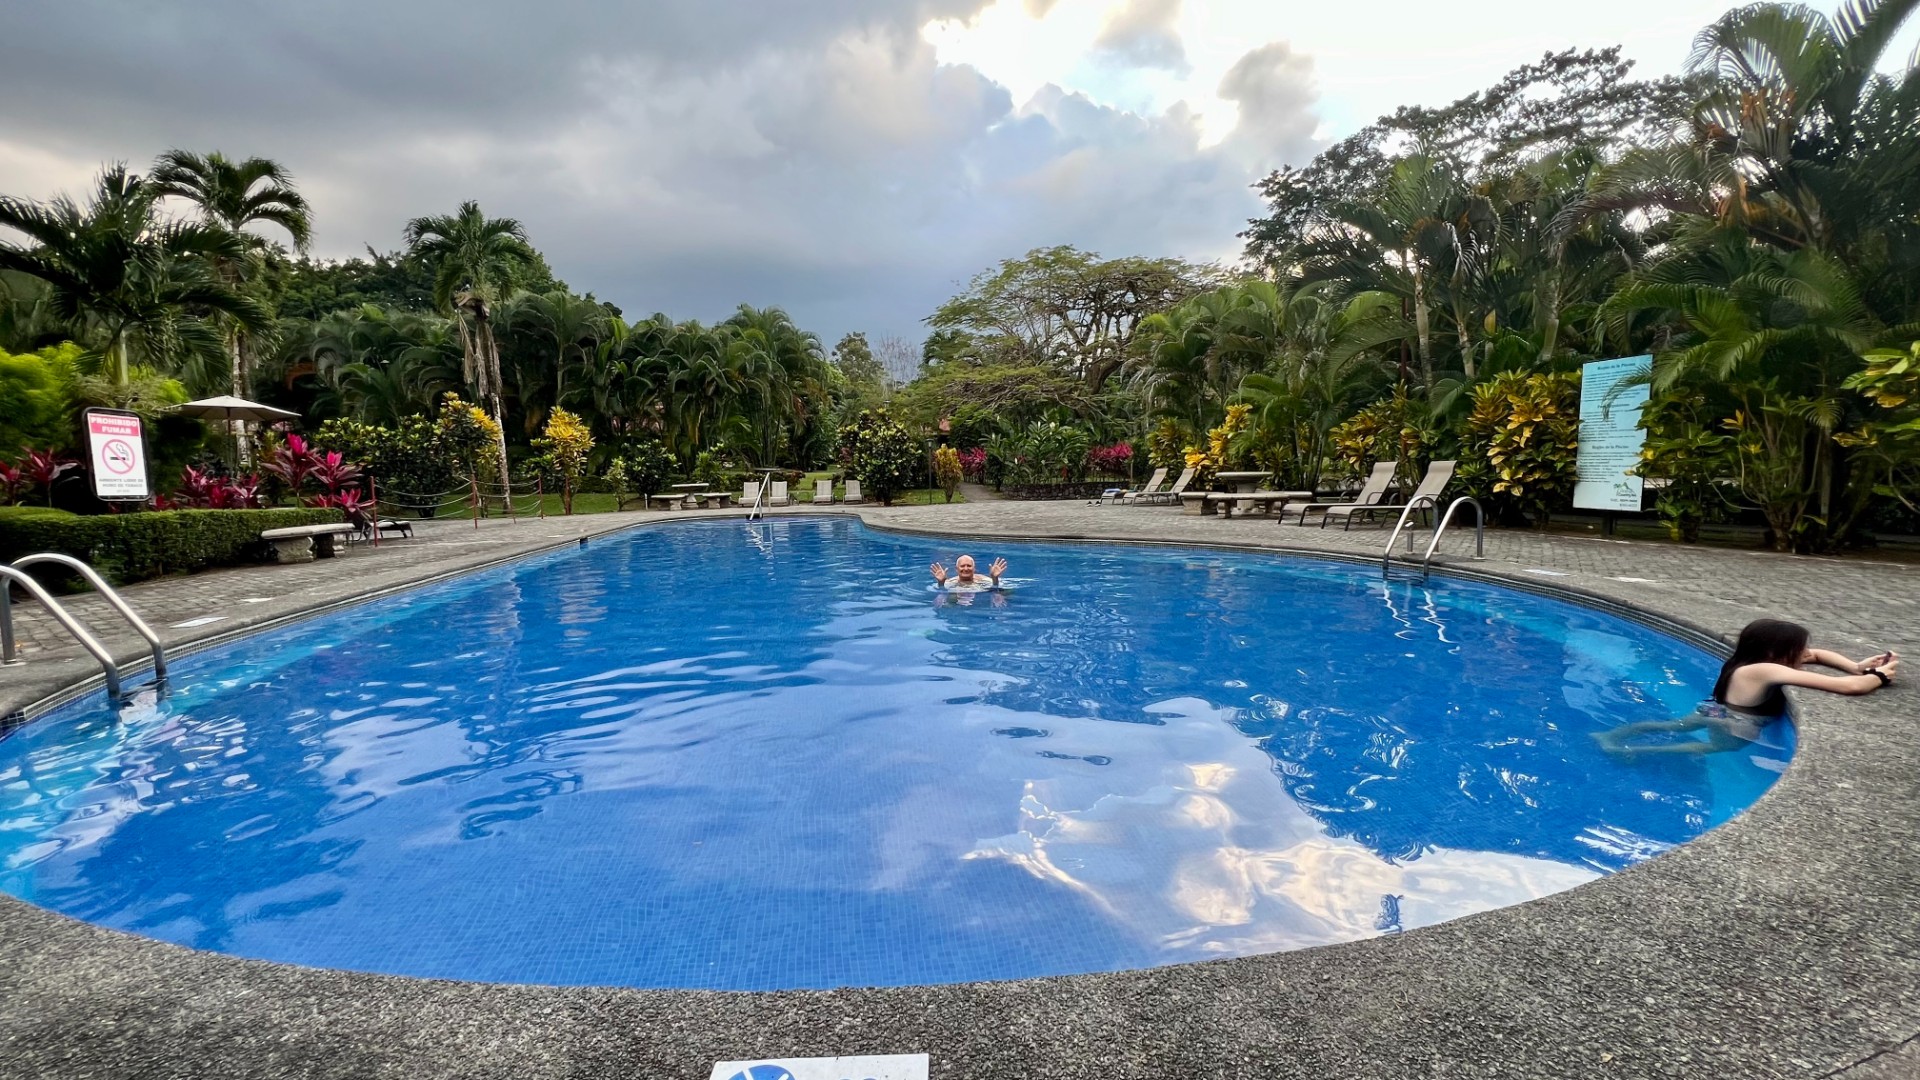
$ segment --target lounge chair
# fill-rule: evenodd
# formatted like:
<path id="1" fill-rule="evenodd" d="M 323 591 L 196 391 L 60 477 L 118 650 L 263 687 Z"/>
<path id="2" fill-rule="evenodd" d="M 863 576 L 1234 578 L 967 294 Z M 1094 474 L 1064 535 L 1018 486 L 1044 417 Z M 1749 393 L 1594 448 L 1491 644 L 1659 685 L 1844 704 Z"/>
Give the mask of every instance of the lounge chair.
<path id="1" fill-rule="evenodd" d="M 758 481 L 746 481 L 743 485 L 743 491 L 739 501 L 741 506 L 752 507 L 758 502 L 762 484 Z"/>
<path id="2" fill-rule="evenodd" d="M 1431 462 L 1426 473 L 1405 504 L 1409 506 L 1423 506 L 1430 511 L 1435 507 L 1453 476 L 1457 462 L 1453 460 Z M 1327 519 L 1337 514 L 1346 519 L 1346 527 L 1350 528 L 1353 516 L 1360 513 L 1366 513 L 1371 521 L 1380 511 L 1400 508 L 1384 501 L 1370 506 L 1347 504 L 1330 508 L 1323 517 L 1322 527 Z"/>
<path id="3" fill-rule="evenodd" d="M 1318 511 L 1324 514 L 1337 508 L 1349 507 L 1355 509 L 1342 509 L 1338 511 L 1344 515 L 1350 515 L 1358 508 L 1376 506 L 1382 503 L 1398 469 L 1398 460 L 1375 462 L 1367 480 L 1355 498 L 1349 501 L 1334 503 L 1308 503 L 1301 508 L 1300 524 L 1304 525 L 1308 514 Z M 1326 519 L 1323 515 L 1323 528 Z"/>
<path id="4" fill-rule="evenodd" d="M 842 499 L 843 503 L 859 503 L 864 501 L 859 480 L 849 478 L 844 483 L 844 489 Z"/>
<path id="5" fill-rule="evenodd" d="M 1118 504 L 1123 504 L 1141 499 L 1158 492 L 1166 478 L 1167 468 L 1159 467 L 1155 471 L 1147 483 L 1138 489 L 1120 491 L 1115 500 Z"/>
<path id="6" fill-rule="evenodd" d="M 788 506 L 793 504 L 788 492 L 788 483 L 784 480 L 776 480 L 771 482 L 771 490 L 767 502 L 768 506 Z"/>
<path id="7" fill-rule="evenodd" d="M 832 502 L 832 479 L 818 479 L 815 483 L 815 490 L 812 502 L 818 504 L 828 504 Z"/>
<path id="8" fill-rule="evenodd" d="M 1152 503 L 1179 502 L 1181 496 L 1192 482 L 1196 471 L 1193 467 L 1188 467 L 1180 475 L 1171 487 L 1165 491 L 1141 495 L 1142 500 Z"/>

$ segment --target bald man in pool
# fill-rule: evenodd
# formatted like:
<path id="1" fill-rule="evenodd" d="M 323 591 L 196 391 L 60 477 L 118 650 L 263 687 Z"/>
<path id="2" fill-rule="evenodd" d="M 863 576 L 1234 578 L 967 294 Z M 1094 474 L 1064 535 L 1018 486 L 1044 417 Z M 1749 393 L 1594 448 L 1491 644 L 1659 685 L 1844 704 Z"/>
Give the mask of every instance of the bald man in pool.
<path id="1" fill-rule="evenodd" d="M 951 576 L 942 562 L 934 562 L 931 567 L 931 573 L 938 584 L 947 588 L 972 590 L 983 589 L 999 589 L 1000 579 L 1008 567 L 1004 558 L 998 558 L 988 567 L 989 583 L 976 575 L 974 558 L 970 555 L 962 555 L 957 558 L 954 571 Z"/>

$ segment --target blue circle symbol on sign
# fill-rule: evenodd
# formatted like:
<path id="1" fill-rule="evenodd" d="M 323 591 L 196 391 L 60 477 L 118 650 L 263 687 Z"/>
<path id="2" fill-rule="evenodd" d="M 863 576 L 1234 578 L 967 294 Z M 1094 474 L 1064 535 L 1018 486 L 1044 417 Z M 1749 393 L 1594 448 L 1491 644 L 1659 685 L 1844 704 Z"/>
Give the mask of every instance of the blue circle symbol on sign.
<path id="1" fill-rule="evenodd" d="M 754 1065 L 743 1072 L 736 1073 L 730 1080 L 793 1080 L 792 1074 L 783 1067 L 770 1064 Z"/>

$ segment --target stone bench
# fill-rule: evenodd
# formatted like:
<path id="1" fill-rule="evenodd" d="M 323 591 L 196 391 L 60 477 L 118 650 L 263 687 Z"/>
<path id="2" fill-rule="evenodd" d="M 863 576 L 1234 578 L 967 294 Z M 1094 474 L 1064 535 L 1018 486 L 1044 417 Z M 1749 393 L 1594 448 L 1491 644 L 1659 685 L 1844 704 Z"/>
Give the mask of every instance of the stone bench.
<path id="1" fill-rule="evenodd" d="M 307 562 L 319 558 L 331 558 L 335 556 L 335 539 L 355 532 L 354 525 L 339 523 L 263 530 L 259 537 L 274 547 L 274 561 L 281 563 Z"/>
<path id="2" fill-rule="evenodd" d="M 712 509 L 725 509 L 729 507 L 733 497 L 730 492 L 709 492 L 699 496 L 703 508 Z"/>
<path id="3" fill-rule="evenodd" d="M 1282 515 L 1288 502 L 1313 499 L 1315 493 L 1307 491 L 1254 491 L 1235 493 L 1207 493 L 1204 500 L 1209 504 L 1217 504 L 1225 517 L 1231 517 L 1236 508 L 1249 513 L 1256 506 L 1270 514 L 1279 506 Z"/>
<path id="4" fill-rule="evenodd" d="M 647 497 L 647 501 L 650 508 L 657 504 L 661 510 L 685 509 L 685 496 L 678 494 L 656 494 Z"/>

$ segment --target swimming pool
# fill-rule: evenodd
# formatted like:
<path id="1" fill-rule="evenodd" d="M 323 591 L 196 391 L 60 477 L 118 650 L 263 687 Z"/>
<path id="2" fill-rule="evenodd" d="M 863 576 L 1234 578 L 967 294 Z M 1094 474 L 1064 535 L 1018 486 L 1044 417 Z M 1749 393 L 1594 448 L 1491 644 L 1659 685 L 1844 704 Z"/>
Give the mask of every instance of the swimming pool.
<path id="1" fill-rule="evenodd" d="M 680 523 L 633 531 L 257 635 L 180 661 L 171 697 L 129 709 L 117 724 L 97 697 L 73 702 L 0 741 L 0 889 L 54 911 L 151 937 L 244 956 L 358 970 L 497 981 L 743 989 L 930 983 L 1111 970 L 1317 945 L 1413 928 L 1563 890 L 1697 836 L 1753 802 L 1791 755 L 1787 724 L 1738 753 L 1616 761 L 1596 751 L 1591 732 L 1687 711 L 1712 683 L 1713 659 L 1641 625 L 1571 604 L 1464 581 L 1383 584 L 1363 565 L 1184 549 L 957 542 L 870 532 L 847 518 Z M 1008 557 L 1015 589 L 1001 598 L 937 594 L 926 565 L 962 551 Z"/>

